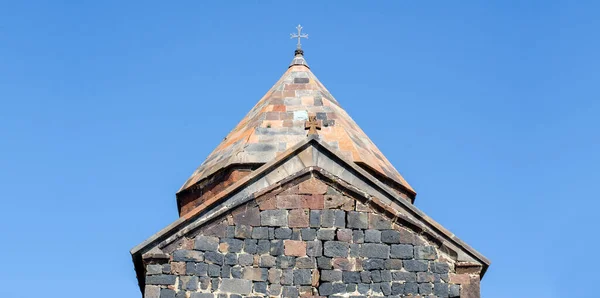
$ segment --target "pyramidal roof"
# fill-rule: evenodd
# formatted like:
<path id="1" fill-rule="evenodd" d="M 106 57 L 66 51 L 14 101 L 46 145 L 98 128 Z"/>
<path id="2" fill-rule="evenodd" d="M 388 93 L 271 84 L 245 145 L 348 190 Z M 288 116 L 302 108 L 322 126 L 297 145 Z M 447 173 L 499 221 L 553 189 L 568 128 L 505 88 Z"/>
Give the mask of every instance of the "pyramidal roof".
<path id="1" fill-rule="evenodd" d="M 294 58 L 288 69 L 277 82 L 223 140 L 195 171 L 179 190 L 181 192 L 202 181 L 218 171 L 231 166 L 247 164 L 264 164 L 274 159 L 282 153 L 307 138 L 308 131 L 306 124 L 310 116 L 315 116 L 320 125 L 319 138 L 333 148 L 340 154 L 379 177 L 393 183 L 414 195 L 414 190 L 399 173 L 311 71 L 303 55 L 303 50 L 296 50 Z"/>

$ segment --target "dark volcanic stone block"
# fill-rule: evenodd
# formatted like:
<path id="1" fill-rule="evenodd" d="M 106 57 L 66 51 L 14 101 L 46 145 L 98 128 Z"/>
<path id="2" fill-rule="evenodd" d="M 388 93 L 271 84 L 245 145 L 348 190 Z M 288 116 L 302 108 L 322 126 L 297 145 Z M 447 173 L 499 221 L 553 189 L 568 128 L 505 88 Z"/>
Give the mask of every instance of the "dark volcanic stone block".
<path id="1" fill-rule="evenodd" d="M 219 243 L 219 238 L 208 236 L 206 236 L 200 235 L 196 237 L 195 242 L 195 248 L 196 250 L 207 251 L 217 251 Z"/>
<path id="2" fill-rule="evenodd" d="M 402 262 L 405 269 L 406 270 L 410 272 L 423 272 L 428 270 L 428 265 L 427 261 L 417 260 L 406 260 Z"/>
<path id="3" fill-rule="evenodd" d="M 362 257 L 373 258 L 378 258 L 385 259 L 389 258 L 390 250 L 390 245 L 371 243 L 364 243 L 366 244 L 362 244 L 361 255 Z"/>
<path id="4" fill-rule="evenodd" d="M 409 244 L 399 244 L 397 245 L 391 245 L 390 256 L 391 258 L 408 259 L 412 259 L 413 257 L 413 246 Z"/>
<path id="5" fill-rule="evenodd" d="M 325 256 L 334 257 L 348 257 L 349 246 L 348 243 L 337 241 L 326 241 L 324 244 L 324 254 Z"/>

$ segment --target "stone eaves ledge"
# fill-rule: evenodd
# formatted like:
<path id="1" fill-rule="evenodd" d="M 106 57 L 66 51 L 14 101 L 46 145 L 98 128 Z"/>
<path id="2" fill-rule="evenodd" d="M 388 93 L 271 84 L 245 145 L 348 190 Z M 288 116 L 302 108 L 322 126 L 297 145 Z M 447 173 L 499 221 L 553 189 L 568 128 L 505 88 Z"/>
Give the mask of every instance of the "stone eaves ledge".
<path id="1" fill-rule="evenodd" d="M 438 244 L 443 251 L 454 257 L 457 261 L 481 266 L 480 277 L 484 275 L 489 266 L 490 261 L 421 211 L 363 169 L 352 162 L 345 159 L 316 136 L 311 136 L 280 155 L 277 159 L 265 164 L 212 198 L 208 199 L 188 213 L 135 247 L 131 251 L 140 286 L 144 284 L 144 266 L 142 256 L 147 253 L 154 254 L 161 253 L 155 249 L 163 248 L 235 207 L 258 197 L 298 178 L 307 175 L 315 175 L 322 179 L 338 185 L 360 197 L 366 202 L 388 215 L 393 221 L 406 225 L 422 235 Z"/>

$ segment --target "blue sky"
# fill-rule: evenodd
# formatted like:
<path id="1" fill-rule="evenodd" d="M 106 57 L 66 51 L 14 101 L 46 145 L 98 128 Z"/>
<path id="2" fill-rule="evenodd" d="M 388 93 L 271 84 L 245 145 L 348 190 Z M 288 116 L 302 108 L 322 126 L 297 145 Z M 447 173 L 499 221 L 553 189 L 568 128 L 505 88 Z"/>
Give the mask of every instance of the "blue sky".
<path id="1" fill-rule="evenodd" d="M 296 44 L 288 36 L 300 22 L 311 38 L 303 44 L 311 69 L 416 190 L 418 207 L 493 261 L 482 283 L 483 297 L 591 297 L 588 291 L 598 283 L 596 248 L 600 147 L 600 76 L 599 5 L 593 1 L 378 1 L 377 5 L 366 1 L 254 1 L 234 2 L 76 1 L 0 1 L 0 253 L 3 257 L 1 297 L 25 297 L 140 297 L 128 250 L 177 218 L 175 192 L 188 176 L 286 70 Z"/>

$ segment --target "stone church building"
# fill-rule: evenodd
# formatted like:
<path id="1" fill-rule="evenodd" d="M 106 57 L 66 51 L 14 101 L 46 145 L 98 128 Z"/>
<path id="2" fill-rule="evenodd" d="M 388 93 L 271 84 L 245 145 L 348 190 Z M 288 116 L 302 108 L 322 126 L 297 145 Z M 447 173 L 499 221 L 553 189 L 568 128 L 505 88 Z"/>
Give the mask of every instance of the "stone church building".
<path id="1" fill-rule="evenodd" d="M 333 297 L 480 297 L 480 281 L 490 264 L 489 260 L 454 235 L 413 205 L 417 194 L 311 71 L 299 47 L 286 72 L 206 159 L 177 192 L 178 219 L 131 250 L 140 289 L 144 298 Z"/>

